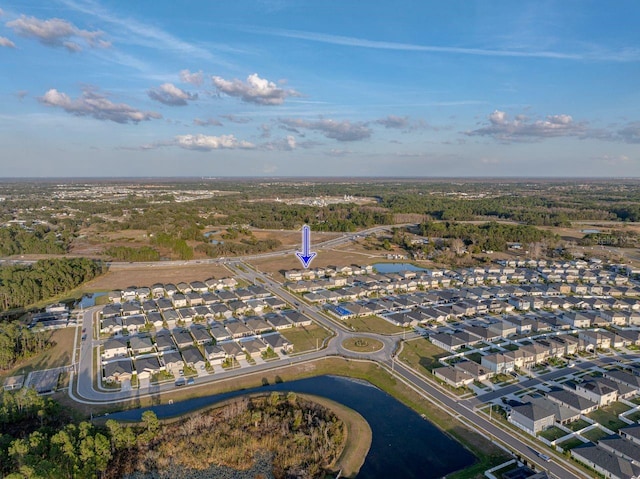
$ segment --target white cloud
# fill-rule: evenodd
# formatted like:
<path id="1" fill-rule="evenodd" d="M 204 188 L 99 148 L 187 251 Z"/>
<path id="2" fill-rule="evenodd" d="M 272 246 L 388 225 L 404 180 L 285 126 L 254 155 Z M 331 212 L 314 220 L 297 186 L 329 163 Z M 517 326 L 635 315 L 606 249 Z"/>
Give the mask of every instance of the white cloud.
<path id="1" fill-rule="evenodd" d="M 246 82 L 236 79 L 230 81 L 218 76 L 212 76 L 213 85 L 221 92 L 234 97 L 238 97 L 247 102 L 265 105 L 281 105 L 287 97 L 294 96 L 300 96 L 300 94 L 294 90 L 279 89 L 275 83 L 259 77 L 257 73 L 248 76 Z"/>
<path id="2" fill-rule="evenodd" d="M 353 123 L 346 121 L 336 121 L 329 119 L 324 119 L 313 121 L 309 121 L 301 119 L 279 119 L 280 123 L 285 126 L 288 130 L 300 133 L 297 129 L 307 129 L 320 132 L 325 137 L 339 141 L 354 141 L 368 139 L 371 135 L 371 129 L 364 123 L 357 122 Z"/>
<path id="3" fill-rule="evenodd" d="M 43 96 L 39 98 L 40 102 L 48 106 L 62 108 L 67 112 L 77 116 L 89 116 L 99 120 L 107 120 L 122 124 L 131 122 L 135 123 L 161 118 L 161 114 L 154 112 L 147 112 L 136 109 L 124 103 L 114 103 L 107 99 L 104 95 L 94 91 L 89 90 L 85 90 L 80 97 L 73 99 L 66 94 L 54 89 L 50 89 Z"/>
<path id="4" fill-rule="evenodd" d="M 298 146 L 295 137 L 291 135 L 286 136 L 288 137 L 283 138 L 263 144 L 262 148 L 266 150 L 292 151 Z"/>
<path id="5" fill-rule="evenodd" d="M 57 18 L 53 18 L 46 20 L 21 15 L 18 19 L 6 23 L 7 27 L 11 28 L 17 34 L 23 37 L 36 39 L 42 44 L 53 47 L 63 47 L 72 52 L 80 51 L 82 47 L 79 42 L 80 41 L 91 47 L 96 47 L 105 48 L 111 45 L 102 39 L 103 32 L 98 30 L 92 31 L 80 29 L 73 24 L 65 20 Z"/>
<path id="6" fill-rule="evenodd" d="M 15 43 L 9 39 L 5 37 L 0 37 L 0 47 L 16 48 L 15 47 Z"/>
<path id="7" fill-rule="evenodd" d="M 246 141 L 236 139 L 234 135 L 211 136 L 198 134 L 199 135 L 180 135 L 175 137 L 175 144 L 182 148 L 193 150 L 208 151 L 220 149 L 251 149 L 255 148 L 255 145 Z"/>
<path id="8" fill-rule="evenodd" d="M 204 79 L 204 75 L 202 71 L 195 72 L 191 72 L 187 69 L 185 69 L 180 71 L 180 81 L 184 83 L 189 83 L 198 86 L 202 85 Z"/>
<path id="9" fill-rule="evenodd" d="M 149 97 L 154 100 L 169 106 L 183 106 L 187 105 L 187 101 L 191 101 L 198 98 L 198 94 L 192 94 L 181 89 L 170 83 L 165 83 L 156 88 L 152 89 L 147 92 Z"/>
<path id="10" fill-rule="evenodd" d="M 589 133 L 586 122 L 576 123 L 571 116 L 566 114 L 550 115 L 544 119 L 532 121 L 524 115 L 518 115 L 512 120 L 505 111 L 496 110 L 488 116 L 489 124 L 478 129 L 466 132 L 469 136 L 489 136 L 502 141 L 530 141 L 547 138 L 569 136 L 587 137 Z"/>

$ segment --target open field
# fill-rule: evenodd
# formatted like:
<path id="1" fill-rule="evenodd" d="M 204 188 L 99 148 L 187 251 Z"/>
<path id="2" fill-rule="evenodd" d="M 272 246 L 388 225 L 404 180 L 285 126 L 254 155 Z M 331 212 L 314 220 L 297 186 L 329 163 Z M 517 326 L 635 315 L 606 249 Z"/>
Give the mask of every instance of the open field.
<path id="1" fill-rule="evenodd" d="M 293 344 L 293 353 L 299 353 L 316 349 L 317 347 L 321 347 L 324 339 L 330 336 L 330 332 L 314 323 L 310 326 L 281 330 L 280 332 L 285 338 Z"/>
<path id="2" fill-rule="evenodd" d="M 107 273 L 85 284 L 82 288 L 87 291 L 102 291 L 125 288 L 129 286 L 150 286 L 156 282 L 165 283 L 189 282 L 198 280 L 202 281 L 213 277 L 217 278 L 233 276 L 224 266 L 205 264 L 193 264 L 174 266 L 163 266 L 161 262 L 151 266 L 129 264 L 125 266 L 112 266 Z"/>
<path id="3" fill-rule="evenodd" d="M 18 364 L 11 370 L 2 372 L 2 377 L 24 374 L 37 370 L 48 369 L 70 365 L 72 361 L 72 353 L 74 338 L 77 328 L 66 328 L 47 332 L 51 334 L 50 338 L 55 344 L 53 347 L 40 354 Z"/>
<path id="4" fill-rule="evenodd" d="M 429 373 L 434 369 L 440 366 L 438 359 L 450 354 L 442 349 L 435 346 L 427 340 L 423 338 L 415 339 L 404 342 L 403 348 L 399 356 L 399 358 L 413 368 L 424 374 Z"/>
<path id="5" fill-rule="evenodd" d="M 75 403 L 65 395 L 57 393 L 55 399 L 87 416 L 91 413 L 100 414 L 109 411 L 148 406 L 154 404 L 165 404 L 170 400 L 179 401 L 195 397 L 261 386 L 266 383 L 285 382 L 308 377 L 330 374 L 352 377 L 366 380 L 389 393 L 420 414 L 425 414 L 428 420 L 463 444 L 480 458 L 478 462 L 466 470 L 451 474 L 447 477 L 458 479 L 482 478 L 484 470 L 502 463 L 511 457 L 480 434 L 471 430 L 454 418 L 446 414 L 426 399 L 391 376 L 374 363 L 346 360 L 338 358 L 326 358 L 313 362 L 280 368 L 276 371 L 250 374 L 240 377 L 172 392 L 158 397 L 139 398 L 115 408 L 114 405 L 104 406 L 92 406 Z"/>
<path id="6" fill-rule="evenodd" d="M 392 334 L 402 332 L 404 328 L 396 326 L 385 320 L 377 316 L 367 316 L 365 317 L 352 318 L 341 321 L 343 324 L 358 332 L 368 332 L 384 334 Z M 408 328 L 407 331 L 413 330 L 412 328 Z"/>

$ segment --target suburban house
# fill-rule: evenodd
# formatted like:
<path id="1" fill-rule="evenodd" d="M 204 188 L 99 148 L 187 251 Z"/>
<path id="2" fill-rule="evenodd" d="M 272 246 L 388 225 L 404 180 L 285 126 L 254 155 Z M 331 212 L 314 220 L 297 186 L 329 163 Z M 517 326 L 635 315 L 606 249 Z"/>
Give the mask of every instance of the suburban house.
<path id="1" fill-rule="evenodd" d="M 597 403 L 568 390 L 554 388 L 546 393 L 546 397 L 562 405 L 585 415 L 597 409 L 598 405 Z"/>
<path id="2" fill-rule="evenodd" d="M 169 370 L 179 369 L 184 367 L 184 362 L 180 352 L 176 351 L 166 351 L 162 356 L 166 369 Z"/>
<path id="3" fill-rule="evenodd" d="M 274 352 L 279 353 L 277 352 L 287 353 L 291 352 L 293 348 L 292 344 L 288 341 L 285 337 L 278 333 L 269 333 L 261 336 L 261 338 Z"/>
<path id="4" fill-rule="evenodd" d="M 135 356 L 146 353 L 155 352 L 155 348 L 152 342 L 150 337 L 146 336 L 134 336 L 130 338 L 130 348 L 133 355 Z"/>
<path id="5" fill-rule="evenodd" d="M 103 351 L 102 355 L 103 359 L 108 359 L 121 356 L 127 356 L 128 352 L 128 347 L 127 340 L 123 338 L 112 338 L 104 342 L 103 347 Z"/>
<path id="6" fill-rule="evenodd" d="M 177 330 L 175 329 L 172 331 L 175 342 L 180 349 L 193 345 L 193 339 L 189 332 L 185 330 Z"/>
<path id="7" fill-rule="evenodd" d="M 293 324 L 285 317 L 279 314 L 272 314 L 265 316 L 265 319 L 272 325 L 275 330 L 289 329 L 293 327 Z"/>
<path id="8" fill-rule="evenodd" d="M 271 331 L 273 328 L 269 323 L 262 318 L 253 316 L 255 317 L 250 317 L 245 319 L 245 325 L 252 331 L 256 334 L 260 334 L 264 332 Z"/>
<path id="9" fill-rule="evenodd" d="M 212 342 L 212 338 L 208 331 L 206 327 L 202 325 L 192 325 L 190 328 L 190 332 L 193 337 L 194 341 L 199 345 L 203 345 Z"/>
<path id="10" fill-rule="evenodd" d="M 108 317 L 100 320 L 100 334 L 108 334 L 117 335 L 121 333 L 123 329 L 122 321 L 122 317 Z"/>
<path id="11" fill-rule="evenodd" d="M 544 430 L 554 425 L 555 421 L 555 415 L 551 412 L 533 403 L 529 402 L 519 406 L 513 406 L 508 417 L 508 421 L 530 434 L 534 436 L 539 432 Z"/>
<path id="12" fill-rule="evenodd" d="M 205 351 L 206 359 L 213 365 L 221 365 L 226 357 L 226 353 L 225 352 L 220 345 L 209 344 L 204 347 Z"/>
<path id="13" fill-rule="evenodd" d="M 234 341 L 227 341 L 219 343 L 219 346 L 223 349 L 225 353 L 227 358 L 240 359 L 245 357 L 245 354 L 242 348 Z"/>
<path id="14" fill-rule="evenodd" d="M 617 388 L 614 388 L 598 380 L 588 380 L 581 383 L 576 384 L 576 393 L 592 401 L 597 403 L 599 407 L 606 406 L 618 400 L 618 393 Z"/>
<path id="15" fill-rule="evenodd" d="M 201 370 L 205 369 L 205 360 L 200 350 L 194 347 L 190 347 L 182 350 L 182 354 L 185 364 L 196 369 L 197 370 Z"/>
<path id="16" fill-rule="evenodd" d="M 210 322 L 210 330 L 209 332 L 216 342 L 227 340 L 232 338 L 229 332 L 221 323 L 217 322 Z"/>
<path id="17" fill-rule="evenodd" d="M 471 375 L 475 379 L 479 381 L 483 381 L 489 378 L 495 374 L 486 368 L 475 362 L 476 361 L 464 360 L 466 361 L 461 361 L 454 364 L 454 368 L 462 371 Z"/>
<path id="18" fill-rule="evenodd" d="M 588 443 L 587 444 L 576 447 L 571 450 L 571 456 L 577 460 L 594 469 L 608 478 L 615 479 L 634 479 L 640 477 L 640 468 L 631 462 L 624 458 L 616 455 L 599 446 Z"/>
<path id="19" fill-rule="evenodd" d="M 450 366 L 446 366 L 433 369 L 433 374 L 439 379 L 452 386 L 456 388 L 462 387 L 472 383 L 474 379 L 472 375 L 459 369 L 454 368 Z"/>
<path id="20" fill-rule="evenodd" d="M 505 354 L 501 353 L 495 353 L 487 355 L 481 357 L 481 365 L 494 372 L 497 374 L 506 373 L 513 371 L 515 367 L 515 363 L 514 358 L 510 357 Z"/>
<path id="21" fill-rule="evenodd" d="M 229 331 L 232 338 L 236 339 L 244 337 L 250 336 L 254 333 L 241 321 L 237 320 L 229 320 L 224 323 L 225 328 Z"/>
<path id="22" fill-rule="evenodd" d="M 169 331 L 168 330 L 164 330 L 159 333 L 155 336 L 156 347 L 158 351 L 164 351 L 176 349 L 176 345 Z"/>
<path id="23" fill-rule="evenodd" d="M 132 361 L 129 358 L 110 362 L 103 364 L 104 376 L 105 381 L 109 383 L 120 382 L 127 380 L 131 380 L 133 372 Z"/>
<path id="24" fill-rule="evenodd" d="M 241 341 L 240 342 L 241 347 L 252 357 L 260 357 L 262 353 L 267 350 L 267 345 L 255 337 L 252 337 Z"/>

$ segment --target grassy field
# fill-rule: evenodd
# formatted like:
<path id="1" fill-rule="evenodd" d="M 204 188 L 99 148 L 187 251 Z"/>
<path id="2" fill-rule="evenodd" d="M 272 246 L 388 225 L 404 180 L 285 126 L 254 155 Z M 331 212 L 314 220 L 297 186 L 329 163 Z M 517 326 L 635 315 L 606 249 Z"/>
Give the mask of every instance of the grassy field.
<path id="1" fill-rule="evenodd" d="M 313 323 L 311 326 L 301 327 L 283 330 L 279 332 L 289 341 L 293 344 L 293 353 L 299 353 L 316 349 L 317 347 L 321 347 L 324 339 L 330 336 L 329 331 Z"/>
<path id="2" fill-rule="evenodd" d="M 380 350 L 384 346 L 382 342 L 375 339 L 362 337 L 360 338 L 356 337 L 354 338 L 350 338 L 342 342 L 342 346 L 346 349 L 356 352 L 372 352 Z"/>
<path id="3" fill-rule="evenodd" d="M 50 341 L 55 342 L 54 346 L 42 353 L 18 364 L 12 369 L 8 371 L 3 371 L 0 376 L 4 377 L 29 373 L 31 371 L 47 369 L 69 365 L 72 363 L 72 352 L 75 332 L 77 331 L 75 327 L 56 330 L 50 332 Z"/>
<path id="4" fill-rule="evenodd" d="M 358 332 L 369 332 L 383 334 L 392 334 L 401 332 L 404 330 L 409 331 L 413 328 L 404 328 L 396 326 L 385 320 L 377 316 L 368 316 L 364 317 L 347 319 L 343 321 L 343 324 Z"/>
<path id="5" fill-rule="evenodd" d="M 399 356 L 401 360 L 405 362 L 413 368 L 423 373 L 429 373 L 435 368 L 440 367 L 439 359 L 450 354 L 442 349 L 435 346 L 427 340 L 423 338 L 418 338 L 411 340 L 405 342 L 402 351 Z"/>

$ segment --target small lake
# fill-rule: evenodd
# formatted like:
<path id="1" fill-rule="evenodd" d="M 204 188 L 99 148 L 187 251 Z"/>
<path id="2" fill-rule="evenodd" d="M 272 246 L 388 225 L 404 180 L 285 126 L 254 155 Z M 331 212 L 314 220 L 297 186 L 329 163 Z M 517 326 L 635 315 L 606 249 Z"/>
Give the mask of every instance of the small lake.
<path id="1" fill-rule="evenodd" d="M 86 308 L 90 307 L 95 306 L 95 302 L 98 297 L 104 296 L 108 293 L 104 292 L 97 292 L 99 293 L 86 294 L 73 306 L 75 307 Z"/>
<path id="2" fill-rule="evenodd" d="M 334 376 L 320 376 L 311 378 L 277 384 L 241 391 L 192 399 L 170 405 L 163 405 L 111 414 L 109 418 L 119 420 L 140 420 L 143 411 L 152 409 L 160 419 L 184 414 L 228 398 L 258 392 L 281 391 L 291 391 L 327 397 L 359 412 L 369 423 L 373 434 L 371 447 L 358 477 L 367 478 L 386 478 L 390 477 L 435 479 L 473 464 L 475 459 L 472 454 L 429 422 L 391 396 L 367 382 Z"/>
<path id="3" fill-rule="evenodd" d="M 426 269 L 418 267 L 412 264 L 408 263 L 377 263 L 372 265 L 378 273 L 398 273 L 402 271 L 426 271 Z"/>

